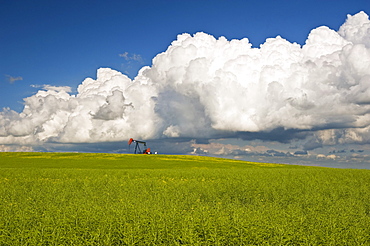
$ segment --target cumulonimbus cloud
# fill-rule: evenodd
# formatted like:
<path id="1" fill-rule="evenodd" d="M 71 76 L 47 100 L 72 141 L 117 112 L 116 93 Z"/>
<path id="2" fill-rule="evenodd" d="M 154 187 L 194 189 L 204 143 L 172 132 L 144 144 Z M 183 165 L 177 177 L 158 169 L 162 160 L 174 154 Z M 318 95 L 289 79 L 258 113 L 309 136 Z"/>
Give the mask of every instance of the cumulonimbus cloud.
<path id="1" fill-rule="evenodd" d="M 362 11 L 355 15 L 348 15 L 345 22 L 337 32 L 324 26 L 312 30 L 303 46 L 288 41 L 281 37 L 270 38 L 258 48 L 254 48 L 247 38 L 239 40 L 228 40 L 224 37 L 216 38 L 205 33 L 181 34 L 172 43 L 165 52 L 159 54 L 153 59 L 152 66 L 143 67 L 133 80 L 121 73 L 108 68 L 99 68 L 96 79 L 87 78 L 78 86 L 76 95 L 72 95 L 65 90 L 54 90 L 51 86 L 26 99 L 23 112 L 18 113 L 6 108 L 0 114 L 0 144 L 57 142 L 66 143 L 86 143 L 106 141 L 122 141 L 131 137 L 143 139 L 166 138 L 211 138 L 232 136 L 236 134 L 261 133 L 265 136 L 274 131 L 314 132 L 316 144 L 332 144 L 349 142 L 360 143 L 370 140 L 370 23 L 368 15 Z"/>

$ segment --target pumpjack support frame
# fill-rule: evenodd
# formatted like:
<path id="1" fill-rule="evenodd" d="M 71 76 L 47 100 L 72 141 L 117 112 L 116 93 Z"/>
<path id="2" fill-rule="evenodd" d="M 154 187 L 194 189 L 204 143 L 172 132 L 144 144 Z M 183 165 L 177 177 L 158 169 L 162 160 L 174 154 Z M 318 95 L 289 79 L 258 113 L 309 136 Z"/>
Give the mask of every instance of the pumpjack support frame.
<path id="1" fill-rule="evenodd" d="M 150 154 L 150 148 L 146 148 L 146 142 L 137 140 L 135 140 L 132 138 L 131 137 L 129 141 L 128 142 L 129 147 L 132 143 L 135 143 L 135 148 L 134 153 L 137 154 L 137 150 L 141 151 L 138 153 L 149 154 Z M 145 148 L 143 152 L 141 150 L 139 144 L 143 144 L 144 148 Z"/>

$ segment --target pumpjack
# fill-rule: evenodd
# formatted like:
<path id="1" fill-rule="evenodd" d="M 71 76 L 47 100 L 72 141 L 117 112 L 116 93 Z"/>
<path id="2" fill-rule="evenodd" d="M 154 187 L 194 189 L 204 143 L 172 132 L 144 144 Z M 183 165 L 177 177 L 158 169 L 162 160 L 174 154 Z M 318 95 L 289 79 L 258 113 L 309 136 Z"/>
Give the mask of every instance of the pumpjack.
<path id="1" fill-rule="evenodd" d="M 132 143 L 135 143 L 135 149 L 134 153 L 137 154 L 137 150 L 139 150 L 139 153 L 147 154 L 151 154 L 150 149 L 151 148 L 146 148 L 146 142 L 137 140 L 134 140 L 133 138 L 129 138 L 131 139 L 128 141 L 129 148 Z M 145 148 L 143 152 L 142 153 L 139 145 L 139 144 L 143 144 L 144 148 Z"/>

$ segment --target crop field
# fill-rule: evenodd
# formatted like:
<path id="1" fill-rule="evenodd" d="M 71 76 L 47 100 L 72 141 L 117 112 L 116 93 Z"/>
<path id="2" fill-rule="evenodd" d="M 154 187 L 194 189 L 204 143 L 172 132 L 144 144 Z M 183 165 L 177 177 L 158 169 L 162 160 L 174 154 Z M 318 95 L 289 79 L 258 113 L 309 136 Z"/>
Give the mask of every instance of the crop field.
<path id="1" fill-rule="evenodd" d="M 370 245 L 370 170 L 338 169 L 249 162 L 193 156 L 140 155 L 60 153 L 0 153 L 0 245 Z"/>

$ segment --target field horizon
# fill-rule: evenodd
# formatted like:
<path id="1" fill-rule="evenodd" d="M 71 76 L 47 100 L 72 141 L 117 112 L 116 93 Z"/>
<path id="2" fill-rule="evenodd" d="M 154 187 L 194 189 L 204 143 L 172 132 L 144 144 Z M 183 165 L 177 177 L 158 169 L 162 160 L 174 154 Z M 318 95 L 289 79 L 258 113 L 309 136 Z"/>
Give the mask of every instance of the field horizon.
<path id="1" fill-rule="evenodd" d="M 125 168 L 133 168 L 132 164 L 136 168 L 142 168 L 134 160 L 141 160 L 144 158 L 150 159 L 153 163 L 158 164 L 161 162 L 167 163 L 171 162 L 171 164 L 167 166 L 159 165 L 160 166 L 152 165 L 148 166 L 147 163 L 142 167 L 149 168 L 170 168 L 175 166 L 172 165 L 174 162 L 181 165 L 177 167 L 183 167 L 182 162 L 188 163 L 192 161 L 198 165 L 209 163 L 223 164 L 221 165 L 212 166 L 216 168 L 235 167 L 235 165 L 241 167 L 281 167 L 286 165 L 294 167 L 313 167 L 309 166 L 281 163 L 273 163 L 249 161 L 227 158 L 209 156 L 199 155 L 167 154 L 152 154 L 148 155 L 140 154 L 114 153 L 95 153 L 73 152 L 0 152 L 1 162 L 0 167 L 33 167 L 37 168 L 49 166 L 42 165 L 38 162 L 33 161 L 33 159 L 44 160 L 54 159 L 58 164 L 58 165 L 62 163 L 65 166 L 57 166 L 59 167 L 72 168 L 71 164 L 75 162 L 81 164 L 80 159 L 90 160 L 90 164 L 104 160 L 111 161 L 125 161 L 118 166 L 114 165 L 108 167 Z M 51 167 L 56 164 L 52 162 L 46 162 Z"/>

